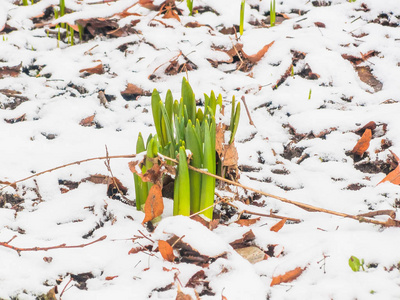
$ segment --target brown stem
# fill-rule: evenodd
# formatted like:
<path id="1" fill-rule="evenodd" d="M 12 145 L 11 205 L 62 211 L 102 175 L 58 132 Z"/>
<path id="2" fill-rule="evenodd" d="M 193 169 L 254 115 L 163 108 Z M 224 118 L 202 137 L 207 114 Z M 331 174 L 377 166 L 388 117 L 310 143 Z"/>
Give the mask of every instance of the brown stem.
<path id="1" fill-rule="evenodd" d="M 301 208 L 311 212 L 320 212 L 324 213 L 338 216 L 346 218 L 350 218 L 362 222 L 371 223 L 379 225 L 388 226 L 396 226 L 383 221 L 380 221 L 366 218 L 361 216 L 357 216 L 335 211 L 329 210 L 322 208 L 303 203 L 291 200 L 278 196 L 271 194 L 255 189 L 251 187 L 245 186 L 239 183 L 219 176 L 200 169 L 195 168 L 189 165 L 189 169 L 193 170 L 202 174 L 204 174 L 225 182 L 229 184 L 237 186 L 247 190 L 249 190 L 262 195 L 279 200 L 279 201 L 295 205 Z M 178 161 L 174 159 L 164 156 L 160 156 L 165 159 L 173 162 L 178 164 Z"/>
<path id="2" fill-rule="evenodd" d="M 256 129 L 256 127 L 252 120 L 249 110 L 247 106 L 247 104 L 245 100 L 245 97 L 244 94 L 241 98 L 242 101 L 245 107 L 249 120 L 249 124 L 254 126 Z"/>
<path id="3" fill-rule="evenodd" d="M 23 181 L 25 181 L 38 176 L 66 167 L 91 161 L 98 160 L 103 160 L 107 159 L 107 156 L 103 157 L 100 157 L 90 158 L 70 163 L 60 166 L 50 169 L 43 171 L 27 177 L 8 184 L 0 188 L 0 190 L 2 190 L 7 187 Z M 126 155 L 108 156 L 108 158 L 135 158 L 137 154 L 134 154 L 130 155 Z"/>
<path id="4" fill-rule="evenodd" d="M 65 244 L 61 244 L 56 246 L 44 247 L 42 247 L 22 248 L 10 245 L 9 243 L 11 240 L 8 242 L 0 242 L 0 246 L 2 246 L 17 251 L 20 256 L 20 252 L 25 251 L 46 251 L 56 249 L 75 248 L 82 248 L 90 245 L 103 240 L 108 236 L 105 235 L 94 241 L 90 242 L 86 244 L 75 245 L 71 245 L 69 246 Z"/>

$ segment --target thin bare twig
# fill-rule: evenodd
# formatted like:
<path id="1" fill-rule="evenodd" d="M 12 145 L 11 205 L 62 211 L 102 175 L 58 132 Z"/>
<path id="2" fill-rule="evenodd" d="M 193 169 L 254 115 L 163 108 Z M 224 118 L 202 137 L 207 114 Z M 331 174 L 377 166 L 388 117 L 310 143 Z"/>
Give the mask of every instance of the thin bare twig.
<path id="1" fill-rule="evenodd" d="M 17 184 L 17 183 L 31 179 L 44 174 L 47 173 L 73 165 L 79 165 L 79 164 L 91 161 L 98 160 L 103 160 L 107 159 L 107 155 L 104 157 L 100 157 L 90 158 L 70 163 L 53 168 L 43 171 L 27 177 L 8 184 L 0 188 L 0 190 L 2 190 L 7 187 L 13 185 Z M 137 154 L 133 154 L 129 155 L 126 155 L 108 156 L 108 158 L 112 159 L 117 158 L 135 158 Z"/>
<path id="2" fill-rule="evenodd" d="M 256 127 L 252 120 L 249 110 L 247 106 L 247 104 L 245 100 L 245 97 L 244 94 L 241 98 L 242 101 L 245 107 L 249 120 L 249 124 L 254 126 L 256 129 Z"/>
<path id="3" fill-rule="evenodd" d="M 110 163 L 110 159 L 107 146 L 105 146 L 106 150 L 106 159 L 104 163 L 111 176 L 111 180 L 113 181 L 114 185 L 117 189 L 118 192 L 123 199 L 126 203 L 132 206 L 135 206 L 135 201 L 128 199 L 120 189 L 119 184 L 117 183 L 112 171 Z"/>
<path id="4" fill-rule="evenodd" d="M 2 246 L 17 251 L 20 256 L 20 252 L 25 251 L 46 251 L 56 249 L 77 248 L 82 248 L 103 240 L 108 236 L 104 235 L 96 240 L 85 244 L 75 245 L 71 245 L 61 244 L 56 246 L 44 247 L 40 247 L 22 248 L 10 245 L 9 243 L 16 237 L 14 236 L 10 241 L 6 242 L 0 242 L 0 246 Z"/>
<path id="5" fill-rule="evenodd" d="M 202 174 L 210 176 L 227 183 L 233 185 L 240 187 L 246 190 L 249 190 L 262 195 L 279 200 L 279 201 L 290 204 L 295 205 L 305 210 L 312 212 L 320 212 L 324 213 L 338 216 L 346 218 L 350 218 L 356 220 L 360 222 L 372 223 L 377 225 L 388 226 L 396 226 L 398 222 L 390 223 L 376 220 L 363 217 L 330 210 L 295 201 L 271 194 L 255 189 L 251 187 L 245 186 L 239 183 L 219 176 L 200 169 L 195 168 L 189 165 L 189 169 L 193 170 Z M 177 160 L 161 155 L 160 156 L 167 160 L 171 161 L 177 164 L 178 162 Z"/>

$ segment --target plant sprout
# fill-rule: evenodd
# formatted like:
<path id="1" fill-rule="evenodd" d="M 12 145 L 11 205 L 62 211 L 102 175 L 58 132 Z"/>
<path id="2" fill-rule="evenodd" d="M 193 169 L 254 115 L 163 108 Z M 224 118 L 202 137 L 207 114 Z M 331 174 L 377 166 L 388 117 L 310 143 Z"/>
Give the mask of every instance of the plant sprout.
<path id="1" fill-rule="evenodd" d="M 206 170 L 210 173 L 216 174 L 216 126 L 215 115 L 218 105 L 222 108 L 222 95 L 216 97 L 213 90 L 209 96 L 205 94 L 204 109 L 196 106 L 195 96 L 191 87 L 187 80 L 183 77 L 181 89 L 181 101 L 173 100 L 172 92 L 168 90 L 164 104 L 157 90 L 153 91 L 151 99 L 152 114 L 157 135 L 148 141 L 146 150 L 142 135 L 139 134 L 136 147 L 136 153 L 147 151 L 147 157 L 155 157 L 158 152 L 170 157 L 178 157 L 177 173 L 175 177 L 174 188 L 174 215 L 188 215 L 201 211 L 205 217 L 212 219 L 215 187 L 215 178 L 189 169 L 188 165 Z M 139 176 L 135 174 L 134 177 L 136 193 L 136 201 L 137 209 L 142 209 L 151 186 L 146 187 Z M 233 97 L 232 105 L 231 136 L 230 143 L 232 143 L 238 126 L 240 111 L 240 103 L 236 105 Z M 146 165 L 140 170 L 144 173 L 152 167 L 151 160 L 146 160 Z"/>
<path id="2" fill-rule="evenodd" d="M 271 27 L 275 26 L 276 17 L 275 0 L 272 0 L 270 3 L 270 25 Z"/>
<path id="3" fill-rule="evenodd" d="M 192 16 L 193 12 L 193 0 L 186 0 L 186 2 L 189 12 L 189 16 Z"/>
<path id="4" fill-rule="evenodd" d="M 240 12 L 240 27 L 239 29 L 240 35 L 243 35 L 244 19 L 245 4 L 245 0 L 243 0 L 241 1 Z"/>

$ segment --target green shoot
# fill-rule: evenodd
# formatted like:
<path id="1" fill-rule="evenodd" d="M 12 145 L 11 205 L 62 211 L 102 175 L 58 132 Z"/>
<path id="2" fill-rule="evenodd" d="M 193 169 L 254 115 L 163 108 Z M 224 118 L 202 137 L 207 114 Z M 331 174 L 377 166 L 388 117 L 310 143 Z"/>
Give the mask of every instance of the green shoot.
<path id="1" fill-rule="evenodd" d="M 60 16 L 64 16 L 65 14 L 65 0 L 60 0 L 59 4 L 60 6 Z"/>
<path id="2" fill-rule="evenodd" d="M 270 5 L 270 25 L 271 27 L 275 26 L 276 17 L 275 0 L 271 0 Z"/>
<path id="3" fill-rule="evenodd" d="M 78 24 L 79 34 L 79 39 L 81 43 L 83 39 L 83 33 L 84 29 L 82 25 Z"/>
<path id="4" fill-rule="evenodd" d="M 67 26 L 67 28 L 69 27 L 70 35 L 70 43 L 72 47 L 74 44 L 74 30 L 73 28 L 69 26 Z"/>
<path id="5" fill-rule="evenodd" d="M 291 65 L 291 77 L 294 77 L 294 67 L 295 66 Z"/>
<path id="6" fill-rule="evenodd" d="M 309 90 L 308 100 L 310 100 L 311 99 L 312 89 Z"/>
<path id="7" fill-rule="evenodd" d="M 23 6 L 28 6 L 28 0 L 22 0 Z"/>
<path id="8" fill-rule="evenodd" d="M 361 259 L 361 261 L 356 257 L 355 256 L 351 256 L 349 260 L 349 265 L 351 269 L 355 272 L 359 272 L 360 270 L 361 267 L 363 271 L 365 271 L 364 264 L 364 259 Z"/>
<path id="9" fill-rule="evenodd" d="M 193 0 L 186 0 L 187 5 L 189 12 L 189 16 L 192 16 L 193 12 Z"/>
<path id="10" fill-rule="evenodd" d="M 190 186 L 189 171 L 188 167 L 186 154 L 185 147 L 181 146 L 179 150 L 179 155 L 178 174 L 176 178 L 176 182 L 178 186 L 175 191 L 175 186 L 174 189 L 174 215 L 176 211 L 178 215 L 190 216 L 190 194 L 191 196 Z"/>
<path id="11" fill-rule="evenodd" d="M 243 0 L 241 1 L 240 12 L 240 25 L 239 29 L 240 35 L 243 35 L 244 19 L 245 4 L 245 0 Z"/>

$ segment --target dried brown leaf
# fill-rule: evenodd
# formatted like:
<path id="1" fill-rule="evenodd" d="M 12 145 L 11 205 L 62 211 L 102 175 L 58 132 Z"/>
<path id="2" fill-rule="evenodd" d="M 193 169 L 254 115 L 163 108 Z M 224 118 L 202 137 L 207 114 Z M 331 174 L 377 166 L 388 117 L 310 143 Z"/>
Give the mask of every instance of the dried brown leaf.
<path id="1" fill-rule="evenodd" d="M 164 205 L 163 201 L 161 188 L 159 185 L 155 184 L 151 187 L 150 191 L 144 206 L 145 217 L 142 223 L 143 224 L 154 219 L 162 214 L 164 209 Z"/>
<path id="2" fill-rule="evenodd" d="M 90 116 L 85 118 L 80 121 L 79 125 L 87 127 L 94 125 L 94 122 L 95 114 L 94 114 Z"/>
<path id="3" fill-rule="evenodd" d="M 370 67 L 368 66 L 359 66 L 355 68 L 361 81 L 372 87 L 374 90 L 374 92 L 378 92 L 378 91 L 382 90 L 383 86 L 382 82 L 379 81 L 372 73 L 372 71 Z"/>
<path id="4" fill-rule="evenodd" d="M 97 74 L 104 74 L 104 70 L 102 62 L 94 67 L 82 69 L 79 71 L 80 73 Z"/>
<path id="5" fill-rule="evenodd" d="M 1 79 L 8 76 L 12 77 L 16 77 L 20 74 L 22 65 L 22 61 L 20 64 L 16 66 L 10 67 L 4 66 L 6 67 L 0 67 L 0 79 Z"/>
<path id="6" fill-rule="evenodd" d="M 248 219 L 240 219 L 236 221 L 235 222 L 235 223 L 240 225 L 243 226 L 249 226 L 254 224 L 261 219 L 260 218 L 259 216 L 258 218 Z"/>
<path id="7" fill-rule="evenodd" d="M 173 262 L 175 258 L 174 254 L 173 253 L 173 249 L 169 243 L 165 241 L 161 240 L 159 240 L 158 243 L 158 247 L 161 254 L 164 259 L 170 262 Z"/>
<path id="8" fill-rule="evenodd" d="M 232 167 L 237 166 L 238 160 L 238 153 L 234 142 L 230 143 L 232 144 L 228 144 L 224 145 L 223 164 L 225 166 Z"/>
<path id="9" fill-rule="evenodd" d="M 239 248 L 234 250 L 245 259 L 249 261 L 250 263 L 254 264 L 263 260 L 267 257 L 265 253 L 259 248 L 254 246 L 250 246 L 250 247 Z"/>
<path id="10" fill-rule="evenodd" d="M 25 118 L 26 114 L 24 114 L 20 116 L 15 118 L 8 119 L 4 119 L 4 121 L 10 124 L 19 123 L 17 122 L 25 121 Z"/>
<path id="11" fill-rule="evenodd" d="M 249 56 L 243 52 L 244 56 L 245 57 L 249 59 L 249 61 L 250 61 L 255 64 L 264 56 L 269 49 L 274 43 L 274 41 L 269 44 L 265 45 L 262 49 L 257 52 L 257 54 Z"/>
<path id="12" fill-rule="evenodd" d="M 361 157 L 369 147 L 370 141 L 372 137 L 372 133 L 371 129 L 366 129 L 360 140 L 357 143 L 351 152 Z"/>
<path id="13" fill-rule="evenodd" d="M 288 218 L 285 218 L 281 220 L 270 228 L 270 231 L 278 232 L 284 225 L 286 223 L 287 219 Z"/>
<path id="14" fill-rule="evenodd" d="M 299 277 L 305 269 L 305 268 L 298 267 L 293 270 L 289 271 L 286 273 L 282 275 L 276 276 L 273 277 L 270 286 L 279 285 L 277 284 L 283 283 L 287 283 L 292 281 Z"/>

